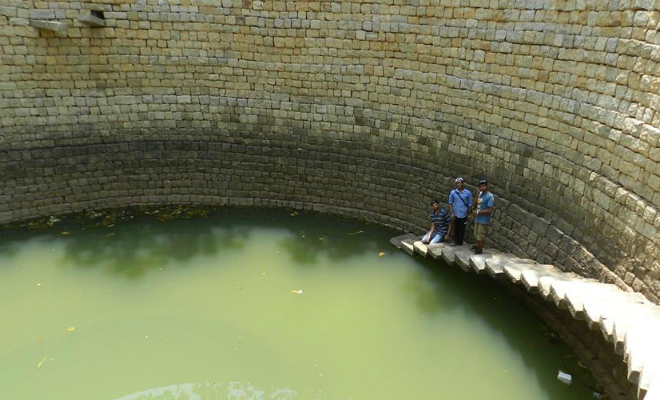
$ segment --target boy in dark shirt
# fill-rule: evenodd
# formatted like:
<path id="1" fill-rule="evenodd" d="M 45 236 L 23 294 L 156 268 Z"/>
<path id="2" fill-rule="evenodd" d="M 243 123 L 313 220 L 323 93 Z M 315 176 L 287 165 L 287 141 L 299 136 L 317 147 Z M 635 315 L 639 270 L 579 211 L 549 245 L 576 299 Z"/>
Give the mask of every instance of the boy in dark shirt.
<path id="1" fill-rule="evenodd" d="M 431 202 L 432 212 L 430 218 L 432 223 L 429 232 L 423 237 L 422 242 L 425 244 L 431 244 L 443 242 L 449 240 L 452 227 L 453 224 L 450 216 L 445 209 L 440 208 L 439 203 L 436 199 Z"/>

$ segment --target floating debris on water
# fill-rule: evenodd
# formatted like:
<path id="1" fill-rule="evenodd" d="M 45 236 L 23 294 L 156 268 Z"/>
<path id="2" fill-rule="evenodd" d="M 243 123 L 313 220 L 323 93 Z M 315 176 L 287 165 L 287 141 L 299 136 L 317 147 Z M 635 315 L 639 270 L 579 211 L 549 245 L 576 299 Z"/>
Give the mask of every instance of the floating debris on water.
<path id="1" fill-rule="evenodd" d="M 64 231 L 60 233 L 62 234 L 60 235 L 64 236 L 68 236 L 72 233 L 68 231 Z"/>
<path id="2" fill-rule="evenodd" d="M 563 383 L 570 385 L 572 380 L 572 376 L 569 374 L 560 370 L 559 369 L 557 379 L 561 381 Z"/>
<path id="3" fill-rule="evenodd" d="M 70 333 L 75 331 L 77 329 L 74 327 L 69 327 L 68 329 L 67 327 L 67 332 L 69 332 Z"/>
<path id="4" fill-rule="evenodd" d="M 47 358 L 45 355 L 39 362 L 37 365 L 37 368 L 41 368 L 44 363 L 46 362 Z"/>
<path id="5" fill-rule="evenodd" d="M 303 290 L 301 289 L 299 290 L 292 290 L 291 293 L 298 294 L 303 294 Z"/>
<path id="6" fill-rule="evenodd" d="M 352 235 L 351 236 L 364 233 L 364 231 L 360 230 L 361 231 L 352 232 L 348 233 L 348 235 Z"/>
<path id="7" fill-rule="evenodd" d="M 382 251 L 378 253 L 378 256 L 381 258 L 385 256 L 385 252 L 382 252 Z"/>

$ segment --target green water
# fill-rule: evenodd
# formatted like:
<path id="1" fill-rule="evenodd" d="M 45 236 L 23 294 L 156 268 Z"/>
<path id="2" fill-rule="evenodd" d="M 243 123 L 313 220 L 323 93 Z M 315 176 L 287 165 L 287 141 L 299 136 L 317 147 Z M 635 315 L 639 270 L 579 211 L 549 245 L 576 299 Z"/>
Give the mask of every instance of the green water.
<path id="1" fill-rule="evenodd" d="M 355 222 L 316 215 L 291 216 L 281 211 L 229 210 L 203 218 L 160 222 L 147 216 L 108 227 L 61 223 L 46 231 L 2 230 L 0 245 L 0 399 L 25 400 L 77 400 L 340 399 L 591 399 L 586 375 L 565 347 L 552 341 L 538 318 L 518 303 L 491 279 L 407 256 L 389 245 L 388 239 L 397 233 Z M 555 379 L 559 369 L 574 373 L 574 384 L 567 386 Z"/>

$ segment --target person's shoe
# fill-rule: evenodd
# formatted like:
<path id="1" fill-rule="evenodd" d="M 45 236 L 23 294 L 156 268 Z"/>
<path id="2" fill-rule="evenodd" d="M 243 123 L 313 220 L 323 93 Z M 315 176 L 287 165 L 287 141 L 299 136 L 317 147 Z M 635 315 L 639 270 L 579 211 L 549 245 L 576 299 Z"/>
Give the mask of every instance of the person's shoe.
<path id="1" fill-rule="evenodd" d="M 482 254 L 482 250 L 480 249 L 475 249 L 474 254 L 478 255 L 481 254 Z"/>
<path id="2" fill-rule="evenodd" d="M 451 247 L 458 246 L 458 243 L 454 242 L 451 242 L 450 245 Z"/>

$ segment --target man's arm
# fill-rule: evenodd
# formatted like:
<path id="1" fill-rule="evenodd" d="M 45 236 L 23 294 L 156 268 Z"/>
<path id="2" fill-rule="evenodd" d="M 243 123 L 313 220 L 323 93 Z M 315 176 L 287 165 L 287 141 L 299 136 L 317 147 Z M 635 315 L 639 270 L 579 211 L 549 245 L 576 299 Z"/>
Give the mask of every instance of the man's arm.
<path id="1" fill-rule="evenodd" d="M 494 206 L 492 206 L 484 210 L 478 210 L 476 211 L 476 215 L 487 215 L 492 213 L 494 209 Z"/>
<path id="2" fill-rule="evenodd" d="M 448 198 L 448 203 L 449 213 L 452 218 L 454 215 L 453 213 L 452 198 L 454 192 L 452 191 L 451 191 Z"/>
<path id="3" fill-rule="evenodd" d="M 494 209 L 494 202 L 491 197 L 491 201 L 490 199 L 489 204 L 485 205 L 488 207 L 484 210 L 477 210 L 477 215 L 487 215 L 492 213 Z"/>
<path id="4" fill-rule="evenodd" d="M 447 234 L 445 236 L 445 241 L 450 239 L 451 236 L 450 236 L 453 229 L 453 223 L 454 225 L 453 218 L 450 218 L 449 221 Z"/>

